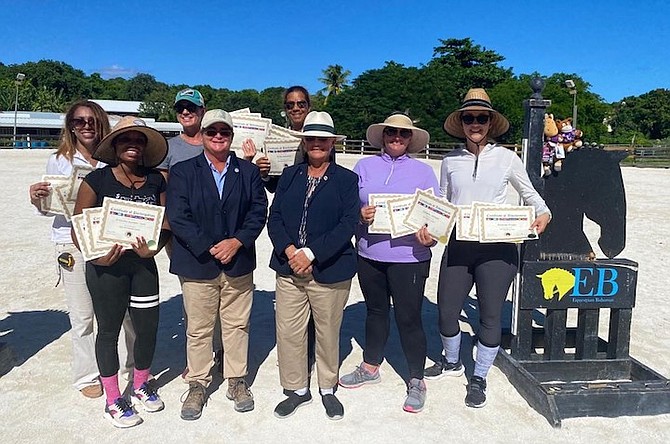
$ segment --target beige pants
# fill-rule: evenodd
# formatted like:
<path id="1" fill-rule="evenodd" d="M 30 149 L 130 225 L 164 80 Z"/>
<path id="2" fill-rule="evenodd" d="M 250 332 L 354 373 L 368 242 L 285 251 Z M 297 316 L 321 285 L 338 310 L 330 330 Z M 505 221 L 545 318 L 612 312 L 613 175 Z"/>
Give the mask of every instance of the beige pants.
<path id="1" fill-rule="evenodd" d="M 314 320 L 316 336 L 316 365 L 319 388 L 326 389 L 334 387 L 338 383 L 339 360 L 339 337 L 344 308 L 348 299 L 351 283 L 351 279 L 333 284 L 321 284 L 316 282 L 311 275 L 303 277 L 277 275 L 276 284 L 276 327 L 280 380 L 281 386 L 288 390 L 297 390 L 308 386 L 307 349 L 307 327 L 311 313 Z"/>
<path id="2" fill-rule="evenodd" d="M 197 280 L 185 278 L 182 285 L 185 310 L 188 318 L 186 347 L 187 351 L 188 374 L 186 378 L 188 382 L 199 382 L 207 387 L 212 379 L 210 372 L 213 363 L 212 350 L 212 342 L 216 320 L 220 317 L 222 342 L 225 350 L 224 357 L 224 378 L 247 376 L 248 341 L 249 337 L 249 321 L 252 303 L 253 287 L 253 277 L 252 273 L 239 277 L 230 277 L 222 273 L 219 277 L 211 280 Z"/>

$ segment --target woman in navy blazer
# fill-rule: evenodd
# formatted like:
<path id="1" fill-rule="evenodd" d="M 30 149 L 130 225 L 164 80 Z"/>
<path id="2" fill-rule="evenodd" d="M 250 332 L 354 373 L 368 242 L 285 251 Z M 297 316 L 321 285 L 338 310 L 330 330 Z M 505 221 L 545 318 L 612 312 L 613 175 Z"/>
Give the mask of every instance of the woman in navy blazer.
<path id="1" fill-rule="evenodd" d="M 336 140 L 345 137 L 336 135 L 330 114 L 323 112 L 310 112 L 306 119 L 302 134 L 307 156 L 306 162 L 285 169 L 279 180 L 268 222 L 268 233 L 274 247 L 270 267 L 277 272 L 276 293 L 276 323 L 280 381 L 288 398 L 277 405 L 274 415 L 280 418 L 290 416 L 296 408 L 311 401 L 308 383 L 307 348 L 307 327 L 310 315 L 314 318 L 316 334 L 316 366 L 320 391 L 327 416 L 331 419 L 341 419 L 345 410 L 333 393 L 338 381 L 339 357 L 339 335 L 343 312 L 357 265 L 356 254 L 351 240 L 359 217 L 357 174 L 330 161 L 329 156 Z"/>

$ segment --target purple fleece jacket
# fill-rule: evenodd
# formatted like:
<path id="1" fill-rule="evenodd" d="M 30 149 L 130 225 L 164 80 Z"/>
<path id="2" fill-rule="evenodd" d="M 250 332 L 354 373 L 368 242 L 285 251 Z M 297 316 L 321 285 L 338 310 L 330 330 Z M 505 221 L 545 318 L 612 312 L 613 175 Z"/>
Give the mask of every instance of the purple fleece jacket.
<path id="1" fill-rule="evenodd" d="M 424 190 L 432 188 L 435 195 L 439 197 L 439 185 L 433 169 L 428 165 L 418 160 L 405 155 L 394 159 L 384 152 L 380 155 L 372 156 L 361 159 L 354 168 L 359 177 L 359 197 L 361 207 L 368 205 L 368 194 L 387 194 L 391 193 L 406 194 L 414 194 L 417 188 Z M 431 259 L 431 249 L 419 243 L 414 234 L 408 235 L 394 239 L 388 234 L 369 234 L 366 225 L 358 224 L 356 232 L 358 254 L 365 258 L 381 262 L 398 263 L 411 263 L 425 261 Z"/>

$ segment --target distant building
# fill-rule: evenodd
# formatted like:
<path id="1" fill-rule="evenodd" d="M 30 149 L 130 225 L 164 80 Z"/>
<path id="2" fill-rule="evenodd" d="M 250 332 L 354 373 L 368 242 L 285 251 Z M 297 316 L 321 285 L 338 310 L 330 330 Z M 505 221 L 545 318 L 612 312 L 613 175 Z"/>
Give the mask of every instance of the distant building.
<path id="1" fill-rule="evenodd" d="M 16 118 L 17 147 L 44 147 L 56 145 L 62 131 L 65 114 L 61 113 L 22 111 L 17 111 Z M 112 127 L 121 116 L 139 114 L 139 107 L 142 102 L 132 101 L 102 100 L 93 99 L 92 101 L 98 103 L 110 116 L 110 123 Z M 15 115 L 14 111 L 0 111 L 0 146 L 11 146 L 14 131 Z M 151 118 L 142 118 L 147 125 L 159 131 L 168 138 L 182 132 L 182 126 L 176 122 L 157 122 Z"/>

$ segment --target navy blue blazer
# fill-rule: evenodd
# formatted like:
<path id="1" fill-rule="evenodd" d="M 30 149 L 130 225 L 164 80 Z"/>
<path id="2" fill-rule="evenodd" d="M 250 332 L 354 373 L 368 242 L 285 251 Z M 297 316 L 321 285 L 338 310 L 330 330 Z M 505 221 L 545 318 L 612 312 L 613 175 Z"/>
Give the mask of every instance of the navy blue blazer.
<path id="1" fill-rule="evenodd" d="M 314 193 L 308 208 L 308 214 L 306 226 L 307 241 L 305 246 L 310 248 L 316 257 L 312 264 L 314 278 L 318 283 L 330 284 L 350 279 L 356 274 L 357 262 L 355 250 L 351 240 L 359 218 L 358 176 L 354 172 L 331 162 Z M 279 180 L 268 220 L 268 232 L 274 248 L 269 266 L 283 276 L 291 275 L 292 271 L 284 251 L 291 243 L 299 249 L 298 234 L 307 188 L 307 164 L 303 163 L 285 169 Z"/>
<path id="2" fill-rule="evenodd" d="M 252 272 L 256 266 L 255 241 L 263 229 L 266 219 L 268 202 L 258 168 L 250 162 L 236 157 L 235 153 L 231 151 L 222 195 L 220 199 L 210 167 L 203 153 L 193 158 L 176 164 L 171 168 L 167 189 L 166 213 L 174 238 L 169 272 L 188 278 L 197 279 L 214 279 L 222 272 L 230 276 L 241 276 Z M 224 265 L 209 253 L 209 249 L 219 241 L 234 237 L 243 244 L 229 264 Z"/>

